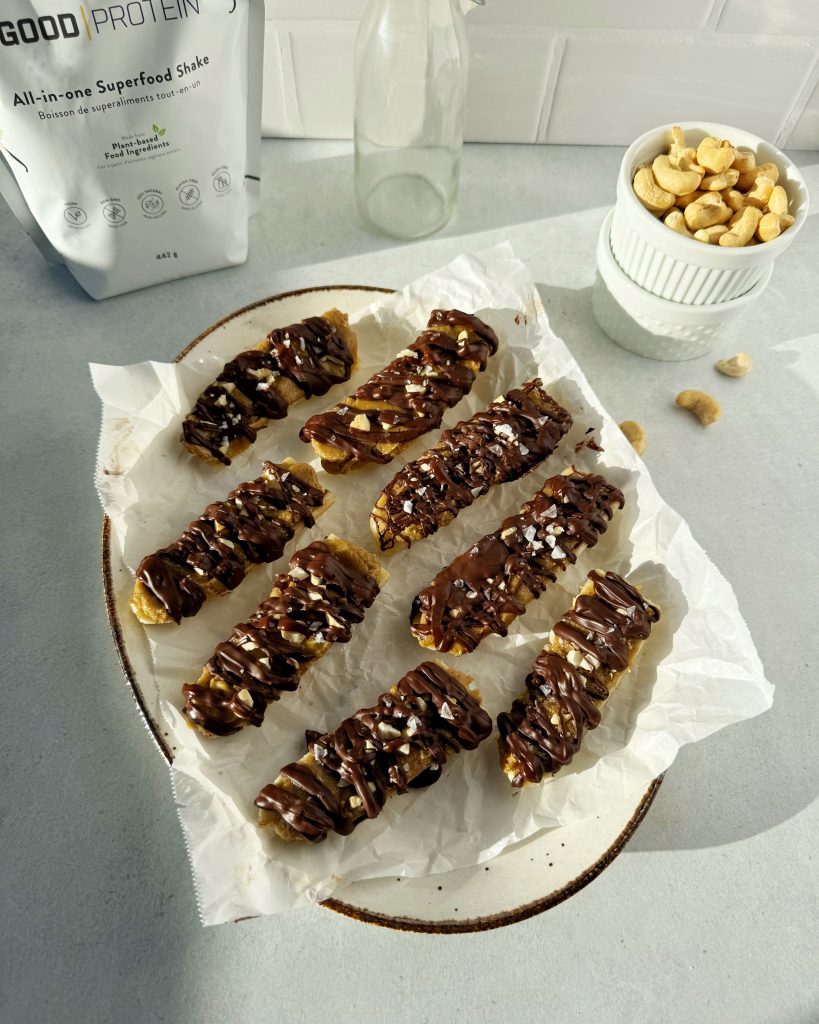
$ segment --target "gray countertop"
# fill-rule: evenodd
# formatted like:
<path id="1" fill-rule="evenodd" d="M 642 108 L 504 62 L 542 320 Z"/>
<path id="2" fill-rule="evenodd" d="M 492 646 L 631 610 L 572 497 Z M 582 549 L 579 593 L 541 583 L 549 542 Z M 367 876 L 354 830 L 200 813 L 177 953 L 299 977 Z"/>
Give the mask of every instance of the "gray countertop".
<path id="1" fill-rule="evenodd" d="M 620 149 L 470 145 L 464 153 L 461 204 L 451 225 L 432 239 L 404 245 L 366 233 L 353 212 L 350 144 L 270 141 L 264 144 L 265 195 L 246 265 L 94 304 L 62 269 L 48 267 L 5 207 L 0 208 L 3 355 L 3 652 L 0 842 L 2 873 L 0 1019 L 9 1024 L 256 1021 L 301 1022 L 551 1021 L 815 1024 L 819 1017 L 819 782 L 817 694 L 819 588 L 817 437 L 819 433 L 819 213 L 776 265 L 772 283 L 746 319 L 738 345 L 754 356 L 755 371 L 742 382 L 718 376 L 708 359 L 676 364 L 643 360 L 610 344 L 591 318 L 594 238 L 613 196 Z M 170 360 L 188 341 L 228 311 L 265 295 L 310 285 L 355 283 L 398 286 L 458 255 L 508 238 L 534 274 L 555 331 L 565 339 L 614 419 L 638 418 L 649 432 L 647 463 L 658 487 L 732 583 L 776 692 L 773 710 L 682 750 L 627 851 L 589 887 L 543 915 L 499 931 L 450 937 L 406 934 L 363 925 L 318 908 L 208 929 L 201 929 L 166 767 L 138 718 L 120 671 L 106 622 L 100 576 L 100 509 L 92 484 L 99 415 L 86 364 Z M 724 419 L 706 431 L 672 402 L 683 387 L 704 387 L 723 401 Z M 819 153 L 794 153 L 814 195 L 819 197 Z"/>

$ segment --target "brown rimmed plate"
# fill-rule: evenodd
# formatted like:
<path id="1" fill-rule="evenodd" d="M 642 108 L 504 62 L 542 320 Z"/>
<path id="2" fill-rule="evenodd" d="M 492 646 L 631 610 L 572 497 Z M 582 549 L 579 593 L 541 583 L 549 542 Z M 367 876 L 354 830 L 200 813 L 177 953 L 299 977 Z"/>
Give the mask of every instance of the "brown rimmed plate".
<path id="1" fill-rule="evenodd" d="M 434 933 L 453 933 L 483 930 L 511 924 L 547 910 L 576 893 L 595 878 L 617 857 L 642 821 L 661 783 L 660 777 L 646 789 L 596 817 L 570 826 L 544 831 L 505 851 L 487 864 L 420 878 L 380 878 L 353 883 L 321 906 L 363 921 L 397 929 Z M 143 719 L 164 758 L 170 766 L 174 755 L 173 742 L 159 709 L 159 695 L 151 688 L 145 632 L 127 608 L 132 579 L 112 541 L 108 519 L 103 522 L 102 554 L 105 600 L 114 642 L 125 677 Z M 196 347 L 216 331 L 252 342 L 262 324 L 294 322 L 336 306 L 353 314 L 389 290 L 363 286 L 334 286 L 283 293 L 243 307 L 208 328 L 178 355 L 176 362 L 195 358 Z"/>

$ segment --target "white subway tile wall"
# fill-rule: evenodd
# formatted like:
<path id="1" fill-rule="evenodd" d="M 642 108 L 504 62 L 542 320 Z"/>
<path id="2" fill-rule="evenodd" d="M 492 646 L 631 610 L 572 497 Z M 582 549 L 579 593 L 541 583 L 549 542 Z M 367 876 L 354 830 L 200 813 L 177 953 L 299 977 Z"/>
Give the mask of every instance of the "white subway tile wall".
<path id="1" fill-rule="evenodd" d="M 465 134 L 468 139 L 489 142 L 534 140 L 537 135 L 549 69 L 553 61 L 552 50 L 555 38 L 548 34 L 506 27 L 476 28 L 471 35 L 471 64 L 465 122 Z"/>
<path id="2" fill-rule="evenodd" d="M 815 60 L 817 54 L 804 44 L 795 48 L 767 43 L 762 57 L 756 44 L 743 37 L 706 43 L 639 34 L 618 41 L 617 46 L 601 35 L 572 37 L 568 41 L 558 80 L 546 141 L 554 143 L 623 144 L 657 125 L 677 120 L 703 120 L 738 126 L 766 139 L 775 140 L 780 127 Z M 759 68 L 761 73 L 749 73 L 749 68 Z"/>
<path id="3" fill-rule="evenodd" d="M 748 33 L 761 35 L 778 34 L 800 37 L 811 36 L 819 36 L 819 4 L 814 0 L 775 0 L 767 2 L 763 0 L 727 0 L 718 22 L 719 32 L 730 33 Z"/>
<path id="4" fill-rule="evenodd" d="M 668 0 L 487 0 L 486 6 L 468 15 L 472 54 L 466 116 L 466 138 L 472 141 L 626 145 L 648 127 L 671 120 L 711 120 L 737 125 L 783 146 L 819 149 L 819 0 L 690 0 L 684 5 Z M 353 54 L 357 23 L 367 0 L 267 0 L 263 126 L 265 135 L 344 138 L 352 136 Z"/>

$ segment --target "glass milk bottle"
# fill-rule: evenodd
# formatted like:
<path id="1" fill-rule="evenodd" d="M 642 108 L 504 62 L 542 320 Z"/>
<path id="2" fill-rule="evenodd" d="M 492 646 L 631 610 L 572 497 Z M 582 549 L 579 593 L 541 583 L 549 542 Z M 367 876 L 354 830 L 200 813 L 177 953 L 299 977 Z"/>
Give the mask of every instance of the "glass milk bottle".
<path id="1" fill-rule="evenodd" d="M 439 230 L 449 221 L 456 203 L 463 136 L 463 122 L 468 56 L 464 12 L 483 0 L 370 0 L 357 33 L 355 65 L 355 185 L 359 212 L 369 227 L 400 239 L 419 238 Z"/>

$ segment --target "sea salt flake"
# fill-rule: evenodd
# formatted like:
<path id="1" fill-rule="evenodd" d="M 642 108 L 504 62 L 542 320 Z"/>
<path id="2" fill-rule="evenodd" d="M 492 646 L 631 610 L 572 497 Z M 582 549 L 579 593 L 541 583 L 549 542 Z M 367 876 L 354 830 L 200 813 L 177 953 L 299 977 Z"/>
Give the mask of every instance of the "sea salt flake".
<path id="1" fill-rule="evenodd" d="M 552 551 L 552 557 L 555 559 L 561 559 L 566 558 L 566 552 L 556 544 Z"/>
<path id="2" fill-rule="evenodd" d="M 447 720 L 454 720 L 454 716 L 448 702 L 443 702 L 441 706 L 440 713 L 441 717 Z"/>
<path id="3" fill-rule="evenodd" d="M 412 513 L 413 509 L 413 502 L 409 500 L 405 500 L 402 505 L 403 511 L 408 514 Z"/>

